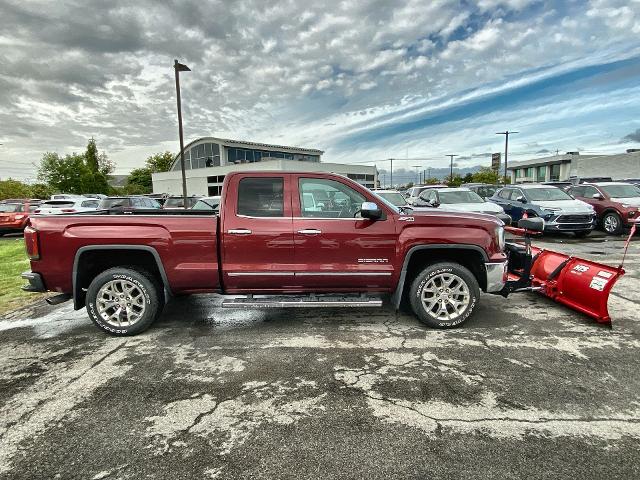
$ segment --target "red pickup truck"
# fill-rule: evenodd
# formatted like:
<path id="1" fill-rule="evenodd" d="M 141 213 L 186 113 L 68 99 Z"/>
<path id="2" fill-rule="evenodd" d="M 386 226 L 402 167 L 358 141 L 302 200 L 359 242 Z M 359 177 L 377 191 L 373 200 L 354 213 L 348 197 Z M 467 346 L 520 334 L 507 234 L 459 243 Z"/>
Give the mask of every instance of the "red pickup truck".
<path id="1" fill-rule="evenodd" d="M 86 306 L 89 316 L 98 327 L 114 335 L 133 335 L 150 327 L 172 295 L 211 292 L 226 295 L 222 307 L 250 307 L 381 306 L 383 296 L 388 293 L 397 309 L 405 298 L 419 319 L 433 328 L 457 327 L 471 315 L 479 300 L 480 291 L 502 294 L 508 277 L 503 221 L 488 215 L 432 211 L 416 213 L 393 206 L 364 187 L 340 175 L 312 173 L 237 172 L 225 176 L 220 212 L 176 211 L 95 212 L 32 217 L 24 235 L 32 270 L 22 275 L 29 281 L 24 290 L 60 292 L 50 303 L 73 299 L 76 310 Z"/>

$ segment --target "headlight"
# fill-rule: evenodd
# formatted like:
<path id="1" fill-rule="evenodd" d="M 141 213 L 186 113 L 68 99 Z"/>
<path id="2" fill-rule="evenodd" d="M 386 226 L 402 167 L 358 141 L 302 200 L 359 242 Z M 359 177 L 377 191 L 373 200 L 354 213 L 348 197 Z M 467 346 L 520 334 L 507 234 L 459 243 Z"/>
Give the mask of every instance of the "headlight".
<path id="1" fill-rule="evenodd" d="M 496 241 L 501 251 L 504 250 L 505 246 L 505 231 L 503 226 L 500 226 L 496 227 Z"/>

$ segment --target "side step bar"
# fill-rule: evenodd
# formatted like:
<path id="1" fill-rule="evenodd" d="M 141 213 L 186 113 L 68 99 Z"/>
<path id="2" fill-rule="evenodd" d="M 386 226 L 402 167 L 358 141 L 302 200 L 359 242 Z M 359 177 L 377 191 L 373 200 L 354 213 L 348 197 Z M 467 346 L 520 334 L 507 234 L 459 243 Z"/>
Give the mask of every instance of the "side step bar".
<path id="1" fill-rule="evenodd" d="M 382 307 L 383 300 L 379 298 L 365 296 L 333 295 L 298 295 L 288 296 L 284 295 L 272 296 L 257 296 L 249 295 L 245 297 L 224 299 L 222 303 L 222 308 L 316 308 L 345 307 L 357 308 L 370 307 Z"/>

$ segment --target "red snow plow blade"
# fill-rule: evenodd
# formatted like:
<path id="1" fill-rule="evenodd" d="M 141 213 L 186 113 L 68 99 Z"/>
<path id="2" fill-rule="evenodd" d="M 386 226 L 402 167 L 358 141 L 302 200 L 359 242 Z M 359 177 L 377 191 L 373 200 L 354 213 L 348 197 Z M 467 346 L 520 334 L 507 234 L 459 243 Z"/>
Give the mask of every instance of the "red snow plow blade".
<path id="1" fill-rule="evenodd" d="M 525 245 L 508 244 L 509 262 L 514 266 L 509 268 L 509 279 L 503 295 L 518 291 L 536 291 L 558 302 L 593 318 L 598 322 L 611 325 L 611 319 L 607 306 L 608 298 L 612 288 L 619 278 L 624 275 L 623 262 L 619 266 L 614 267 L 552 251 L 531 247 L 529 236 L 540 232 L 521 228 L 505 227 L 509 232 L 525 237 Z M 625 256 L 631 238 L 635 232 L 636 227 L 634 223 L 625 246 Z"/>

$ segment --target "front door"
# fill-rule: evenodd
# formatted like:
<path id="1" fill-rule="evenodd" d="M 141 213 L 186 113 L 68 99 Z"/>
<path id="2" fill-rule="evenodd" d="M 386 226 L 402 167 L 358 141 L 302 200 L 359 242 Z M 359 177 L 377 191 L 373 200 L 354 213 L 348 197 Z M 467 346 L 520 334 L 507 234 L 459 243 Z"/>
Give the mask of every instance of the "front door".
<path id="1" fill-rule="evenodd" d="M 295 258 L 296 284 L 306 291 L 352 290 L 357 291 L 385 290 L 391 286 L 396 243 L 395 223 L 392 215 L 375 221 L 359 217 L 358 213 L 362 202 L 372 201 L 380 205 L 381 201 L 350 185 L 346 182 L 301 174 L 292 177 L 293 233 L 295 244 Z"/>
<path id="2" fill-rule="evenodd" d="M 294 281 L 293 265 L 294 257 L 290 184 L 290 175 L 247 175 L 235 176 L 230 183 L 225 197 L 229 203 L 222 208 L 223 215 L 221 223 L 223 280 L 227 291 L 232 293 L 244 290 L 274 292 L 291 287 Z"/>

